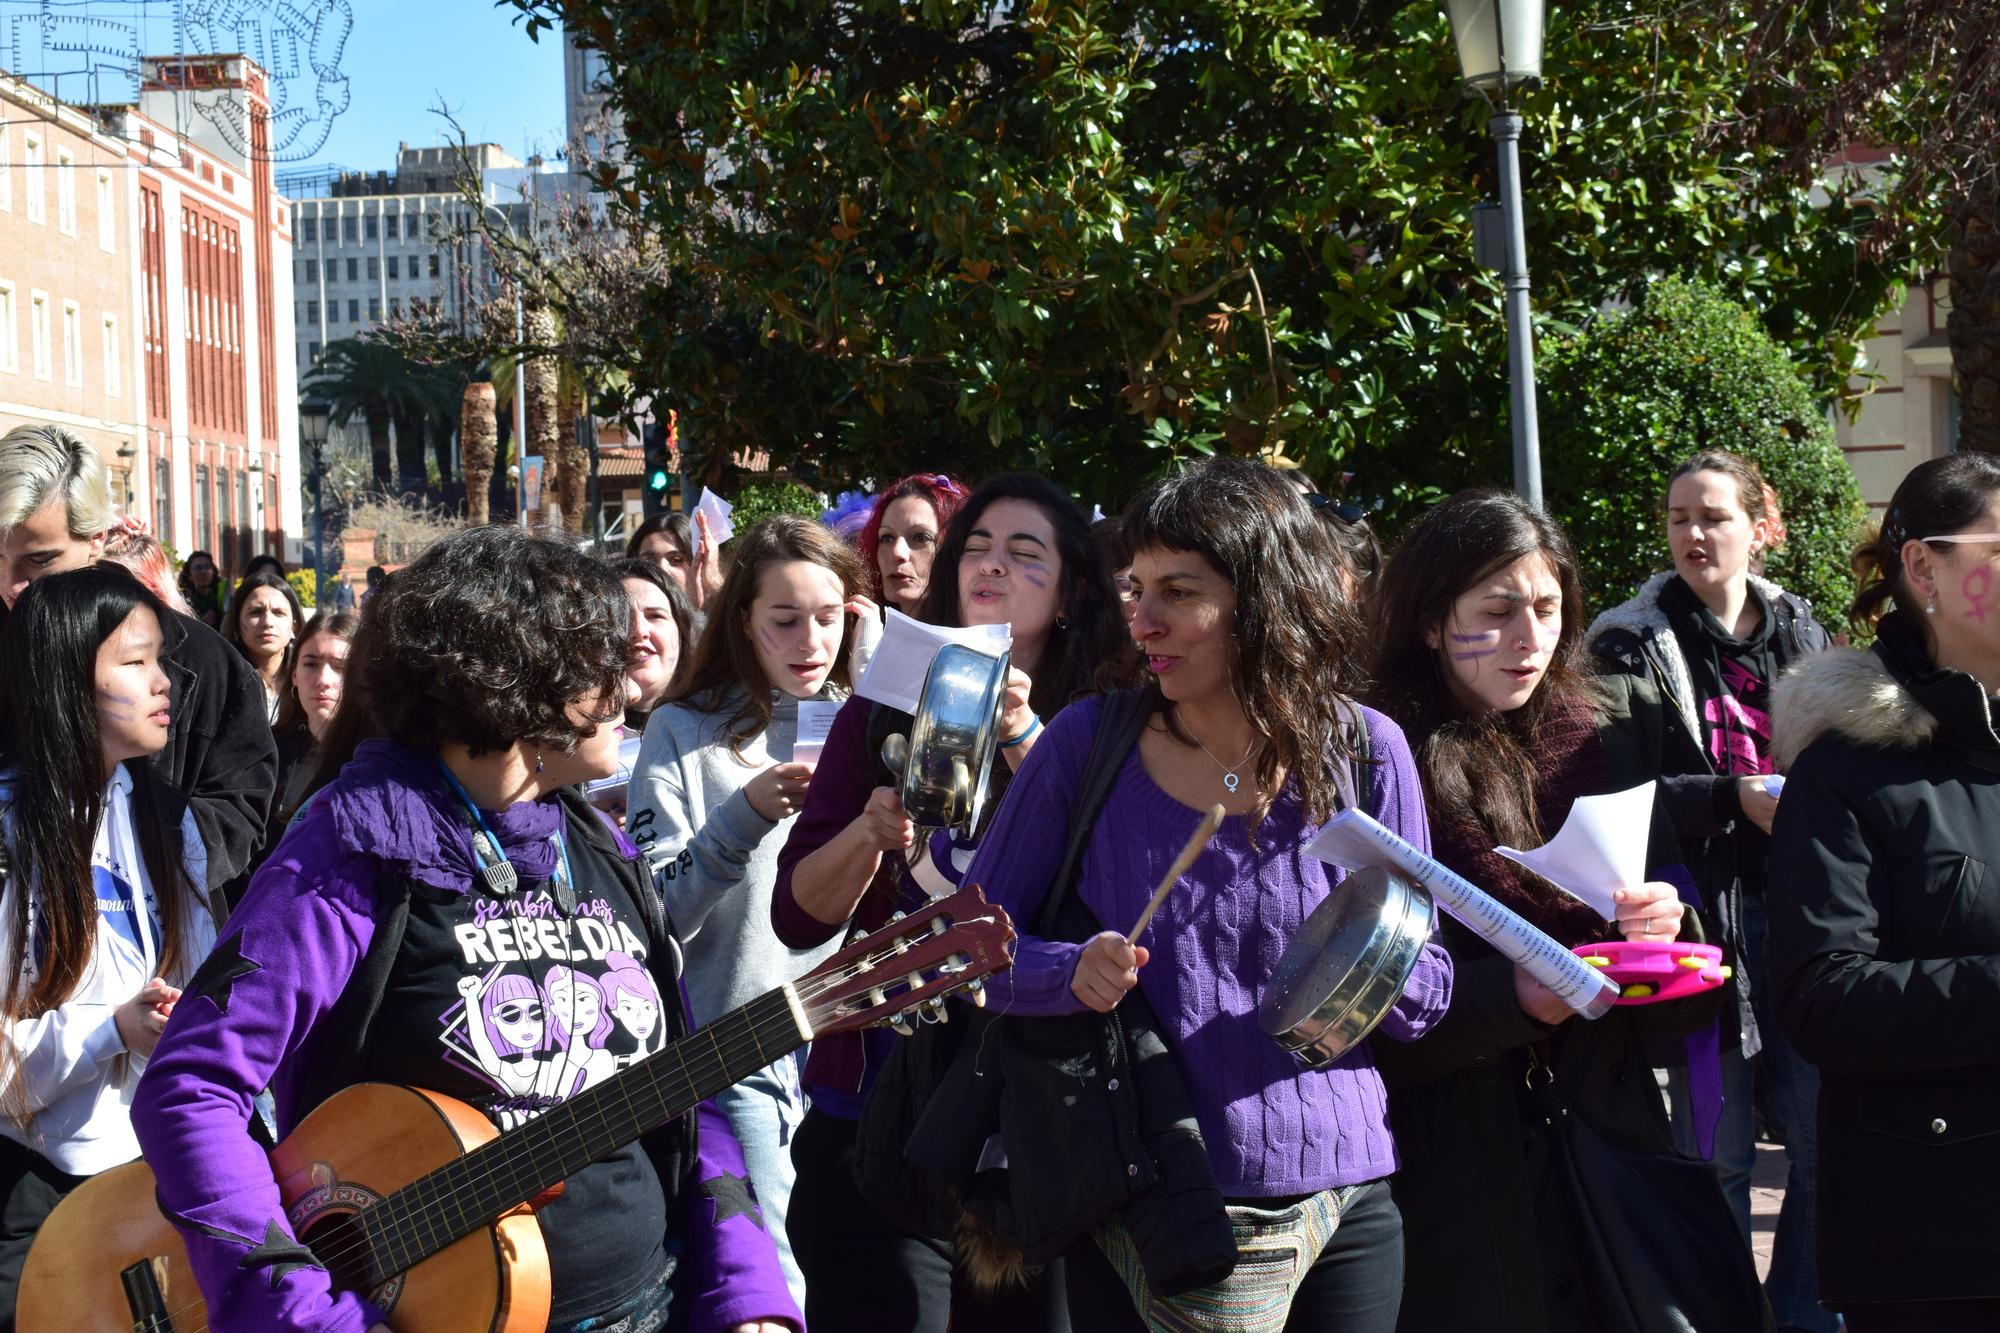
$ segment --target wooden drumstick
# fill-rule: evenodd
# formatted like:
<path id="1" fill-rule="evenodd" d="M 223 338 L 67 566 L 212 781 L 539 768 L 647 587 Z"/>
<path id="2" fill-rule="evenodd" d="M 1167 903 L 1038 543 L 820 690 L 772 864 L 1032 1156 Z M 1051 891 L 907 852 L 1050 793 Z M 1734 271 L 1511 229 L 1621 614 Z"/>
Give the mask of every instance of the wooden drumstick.
<path id="1" fill-rule="evenodd" d="M 1139 939 L 1179 878 L 1188 870 L 1208 840 L 1214 835 L 1225 815 L 1223 805 L 1212 805 L 1169 869 L 1136 923 L 1126 937 L 1128 944 L 1136 944 Z"/>

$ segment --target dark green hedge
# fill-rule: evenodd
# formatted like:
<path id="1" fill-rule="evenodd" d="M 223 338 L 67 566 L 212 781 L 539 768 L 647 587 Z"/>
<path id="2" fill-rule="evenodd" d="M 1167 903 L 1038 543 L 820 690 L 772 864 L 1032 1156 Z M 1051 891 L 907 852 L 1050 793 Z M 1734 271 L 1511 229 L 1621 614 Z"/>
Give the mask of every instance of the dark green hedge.
<path id="1" fill-rule="evenodd" d="M 1648 576 L 1671 566 L 1662 511 L 1667 480 L 1680 460 L 1702 448 L 1728 449 L 1756 462 L 1779 495 L 1789 538 L 1769 559 L 1766 575 L 1811 601 L 1828 624 L 1839 619 L 1853 592 L 1848 557 L 1865 516 L 1858 483 L 1836 444 L 1827 409 L 1752 313 L 1709 286 L 1665 278 L 1649 286 L 1638 308 L 1599 320 L 1578 337 L 1545 344 L 1540 398 L 1546 504 L 1567 526 L 1579 552 L 1594 609 L 1625 601 Z"/>

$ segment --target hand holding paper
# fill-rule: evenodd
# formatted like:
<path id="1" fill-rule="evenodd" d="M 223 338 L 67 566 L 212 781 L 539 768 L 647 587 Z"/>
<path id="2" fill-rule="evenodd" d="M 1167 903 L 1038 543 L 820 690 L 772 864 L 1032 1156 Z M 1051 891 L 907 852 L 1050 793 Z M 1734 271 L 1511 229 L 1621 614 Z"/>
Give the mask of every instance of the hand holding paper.
<path id="1" fill-rule="evenodd" d="M 1650 781 L 1626 791 L 1578 798 L 1561 830 L 1544 846 L 1530 852 L 1500 845 L 1495 851 L 1534 872 L 1611 922 L 1616 916 L 1615 894 L 1622 889 L 1637 889 L 1646 883 L 1646 855 L 1656 783 Z"/>
<path id="2" fill-rule="evenodd" d="M 842 703 L 836 700 L 804 700 L 798 704 L 797 731 L 791 758 L 798 762 L 817 762 Z"/>
<path id="3" fill-rule="evenodd" d="M 939 649 L 948 643 L 958 643 L 996 658 L 1011 648 L 1011 630 L 1007 625 L 952 628 L 925 624 L 889 607 L 882 637 L 855 692 L 862 697 L 905 712 L 916 712 L 926 677 Z"/>
<path id="4" fill-rule="evenodd" d="M 731 540 L 735 533 L 732 519 L 733 505 L 704 487 L 696 506 L 696 514 L 705 517 L 709 534 L 714 543 L 718 546 Z"/>

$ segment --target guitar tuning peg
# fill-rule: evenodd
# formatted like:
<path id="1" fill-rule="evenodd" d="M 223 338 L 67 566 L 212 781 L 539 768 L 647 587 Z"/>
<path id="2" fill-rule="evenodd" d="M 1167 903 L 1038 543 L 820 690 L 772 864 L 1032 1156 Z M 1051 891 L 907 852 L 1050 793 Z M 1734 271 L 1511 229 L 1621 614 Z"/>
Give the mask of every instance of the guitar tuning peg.
<path id="1" fill-rule="evenodd" d="M 931 932 L 934 936 L 946 934 L 950 928 L 942 915 L 931 918 Z"/>
<path id="2" fill-rule="evenodd" d="M 944 996 L 935 996 L 924 1003 L 925 1021 L 942 1024 L 949 1021 L 949 1014 L 944 1001 Z"/>
<path id="3" fill-rule="evenodd" d="M 904 1011 L 897 1014 L 889 1020 L 889 1026 L 903 1037 L 913 1037 L 915 1029 L 908 1020 L 908 1011 Z"/>
<path id="4" fill-rule="evenodd" d="M 974 979 L 965 986 L 964 994 L 975 1006 L 983 1008 L 986 1003 L 987 995 L 983 979 Z"/>
<path id="5" fill-rule="evenodd" d="M 900 922 L 906 918 L 908 914 L 903 911 L 895 911 L 889 919 L 889 924 L 894 924 Z"/>

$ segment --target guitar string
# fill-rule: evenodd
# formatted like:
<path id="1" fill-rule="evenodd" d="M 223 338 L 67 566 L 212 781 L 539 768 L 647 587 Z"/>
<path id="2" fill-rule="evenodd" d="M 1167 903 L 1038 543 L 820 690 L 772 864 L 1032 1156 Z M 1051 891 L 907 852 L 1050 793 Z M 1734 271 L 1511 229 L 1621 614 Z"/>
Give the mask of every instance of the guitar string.
<path id="1" fill-rule="evenodd" d="M 850 961 L 839 970 L 816 977 L 803 978 L 792 987 L 801 1004 L 811 1011 L 832 991 L 889 962 L 907 951 L 885 946 L 881 951 L 863 955 Z M 675 1055 L 690 1095 L 698 1093 L 680 1048 L 682 1044 L 704 1034 L 708 1036 L 719 1060 L 726 1065 L 746 1056 L 753 1050 L 762 1053 L 762 1042 L 757 1039 L 757 1027 L 750 1027 L 742 1036 L 732 1037 L 732 1058 L 724 1056 L 713 1030 L 719 1022 L 693 1031 L 634 1068 L 642 1068 L 671 1053 Z M 496 1181 L 503 1165 L 509 1176 L 509 1187 L 519 1184 L 519 1173 L 523 1168 L 518 1155 L 510 1161 L 500 1154 L 495 1154 L 496 1160 L 484 1173 L 423 1204 L 426 1210 L 432 1210 L 447 1199 L 461 1197 L 474 1193 Z M 353 1257 L 370 1248 L 373 1243 L 366 1235 L 345 1248 L 334 1252 L 322 1260 L 322 1266 L 327 1267 Z M 761 1022 L 768 1028 L 797 1034 L 797 1025 L 788 1004 Z M 410 1184 L 417 1187 L 457 1163 L 465 1162 L 479 1152 L 476 1150 L 446 1163 Z M 166 1316 L 178 1327 L 179 1318 L 200 1306 L 206 1314 L 206 1301 L 191 1302 Z M 598 1087 L 618 1087 L 619 1095 L 625 1098 L 628 1111 L 632 1110 L 630 1087 L 622 1087 L 622 1078 L 615 1078 Z M 758 1004 L 772 999 L 778 992 L 772 991 L 734 1013 L 742 1016 Z M 662 1101 L 662 1110 L 666 1104 L 661 1095 L 665 1092 L 658 1080 L 653 1080 L 647 1091 Z M 599 1128 L 609 1131 L 610 1126 L 604 1115 L 605 1107 L 598 1108 Z M 207 1333 L 208 1325 L 205 1318 L 201 1325 L 187 1333 Z M 702 1098 L 695 1095 L 687 1110 L 696 1110 Z M 934 936 L 927 935 L 917 938 L 916 943 L 920 944 Z M 522 1129 L 529 1129 L 539 1121 L 530 1121 Z M 814 983 L 809 990 L 803 984 L 808 981 Z M 405 1217 L 398 1225 L 406 1224 L 411 1218 Z M 905 977 L 894 977 L 891 981 L 902 981 Z M 400 1211 L 408 1213 L 408 1207 L 404 1205 Z M 613 1142 L 611 1150 L 621 1145 Z M 397 1272 L 409 1271 L 407 1266 Z"/>

